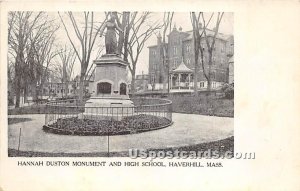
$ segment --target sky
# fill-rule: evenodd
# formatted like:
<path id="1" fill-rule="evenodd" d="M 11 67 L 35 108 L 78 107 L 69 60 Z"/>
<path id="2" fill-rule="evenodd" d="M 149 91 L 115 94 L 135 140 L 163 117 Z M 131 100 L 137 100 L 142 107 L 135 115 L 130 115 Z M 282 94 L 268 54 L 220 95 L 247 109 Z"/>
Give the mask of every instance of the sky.
<path id="1" fill-rule="evenodd" d="M 141 73 L 148 74 L 148 69 L 149 51 L 147 47 L 156 44 L 157 40 L 156 36 L 159 31 L 157 33 L 152 35 L 145 44 L 144 48 L 141 53 L 138 60 L 136 74 L 143 74 Z M 191 26 L 190 16 L 188 12 L 175 12 L 174 14 L 172 26 L 176 25 L 177 29 L 182 26 L 182 31 L 187 31 L 192 30 L 192 24 Z M 49 12 L 50 17 L 55 18 L 56 22 L 61 25 L 60 29 L 57 32 L 58 46 L 64 46 L 65 44 L 71 47 L 71 45 L 68 39 L 64 28 L 60 20 L 57 12 Z M 224 15 L 220 25 L 219 32 L 226 34 L 234 34 L 233 27 L 234 23 L 233 18 L 233 13 L 224 13 Z M 75 46 L 79 47 L 79 42 L 76 37 L 73 29 L 69 19 L 68 19 L 64 13 L 61 13 L 65 22 L 66 26 L 70 33 L 71 39 L 73 39 Z M 99 46 L 103 46 L 104 42 L 104 37 L 100 38 L 98 37 L 93 50 L 91 58 L 91 62 L 96 59 L 96 55 Z M 164 13 L 154 12 L 151 16 L 147 22 L 148 25 L 157 21 L 162 22 Z M 104 17 L 104 13 L 99 12 L 95 12 L 94 16 L 97 26 L 102 22 Z M 79 26 L 82 23 L 83 13 L 78 12 L 73 14 L 77 20 Z M 78 60 L 77 60 L 74 67 L 74 71 L 73 76 L 74 76 L 80 73 L 80 65 Z M 217 13 L 215 13 L 208 27 L 212 29 L 216 23 Z M 207 21 L 212 13 L 204 13 L 205 18 Z M 55 62 L 59 63 L 59 59 L 56 59 Z M 105 50 L 101 53 L 105 54 Z"/>

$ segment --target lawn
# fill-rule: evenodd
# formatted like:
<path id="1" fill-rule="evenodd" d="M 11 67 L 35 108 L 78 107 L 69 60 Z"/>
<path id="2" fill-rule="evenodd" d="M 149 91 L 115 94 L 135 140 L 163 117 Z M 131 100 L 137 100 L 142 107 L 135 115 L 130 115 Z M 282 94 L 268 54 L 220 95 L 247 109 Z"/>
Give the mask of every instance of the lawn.
<path id="1" fill-rule="evenodd" d="M 195 114 L 208 115 L 224 117 L 234 117 L 234 100 L 232 99 L 219 98 L 214 96 L 202 96 L 196 97 L 188 95 L 181 96 L 170 96 L 166 99 L 172 100 L 172 106 L 173 112 L 180 113 Z M 46 107 L 45 105 L 33 105 L 19 108 L 9 109 L 8 112 L 9 115 L 33 114 L 42 114 L 46 113 Z M 75 107 L 72 111 L 66 109 L 60 112 L 82 112 L 84 111 L 77 111 L 76 111 Z M 52 113 L 51 111 L 47 111 L 48 112 Z"/>
<path id="2" fill-rule="evenodd" d="M 44 105 L 38 105 L 24 106 L 24 107 L 8 109 L 8 115 L 14 115 L 31 114 L 43 114 L 47 112 L 45 111 L 46 105 L 42 104 Z"/>
<path id="3" fill-rule="evenodd" d="M 198 144 L 189 146 L 179 147 L 168 148 L 156 149 L 148 149 L 148 151 L 167 151 L 171 150 L 188 151 L 200 151 L 204 152 L 209 150 L 214 151 L 218 151 L 222 157 L 226 151 L 231 151 L 233 154 L 234 150 L 234 138 L 233 136 L 222 140 L 205 143 Z M 18 152 L 17 150 L 13 149 L 8 149 L 8 156 L 11 157 L 108 157 L 108 152 L 88 153 L 52 153 L 42 152 L 22 151 Z M 121 152 L 113 152 L 109 153 L 110 158 L 111 157 L 127 157 L 129 156 L 129 152 L 125 151 Z"/>
<path id="4" fill-rule="evenodd" d="M 26 121 L 30 121 L 33 119 L 29 118 L 8 118 L 8 125 L 19 123 L 26 122 Z"/>
<path id="5" fill-rule="evenodd" d="M 207 115 L 225 117 L 234 117 L 234 100 L 232 99 L 219 98 L 214 96 L 201 96 L 197 97 L 191 96 L 183 96 L 179 97 L 169 97 L 169 98 L 172 102 L 173 112 L 182 113 Z"/>

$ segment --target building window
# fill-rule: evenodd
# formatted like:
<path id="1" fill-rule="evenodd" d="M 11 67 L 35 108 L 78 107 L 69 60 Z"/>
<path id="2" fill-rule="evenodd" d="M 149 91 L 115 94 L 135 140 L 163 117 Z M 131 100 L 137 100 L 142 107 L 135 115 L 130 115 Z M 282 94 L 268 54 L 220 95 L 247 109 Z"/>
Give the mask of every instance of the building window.
<path id="1" fill-rule="evenodd" d="M 174 45 L 173 50 L 174 55 L 177 55 L 177 47 L 175 46 Z"/>
<path id="2" fill-rule="evenodd" d="M 204 82 L 200 82 L 200 88 L 204 87 Z"/>
<path id="3" fill-rule="evenodd" d="M 223 43 L 221 43 L 221 51 L 222 53 L 225 52 L 225 44 Z"/>
<path id="4" fill-rule="evenodd" d="M 186 48 L 186 51 L 189 53 L 191 51 L 191 47 L 189 43 Z"/>
<path id="5" fill-rule="evenodd" d="M 159 77 L 159 83 L 163 83 L 163 76 L 161 74 Z"/>
<path id="6" fill-rule="evenodd" d="M 190 65 L 190 59 L 188 58 L 186 62 L 187 65 Z"/>
<path id="7" fill-rule="evenodd" d="M 97 86 L 97 94 L 111 94 L 111 84 L 107 82 L 100 82 L 102 83 L 98 83 Z"/>
<path id="8" fill-rule="evenodd" d="M 120 86 L 120 95 L 126 95 L 126 84 L 125 83 L 121 83 Z"/>
<path id="9" fill-rule="evenodd" d="M 216 82 L 212 82 L 212 87 L 215 88 L 216 88 Z"/>
<path id="10" fill-rule="evenodd" d="M 156 55 L 156 51 L 154 49 L 152 52 L 153 57 L 154 56 Z"/>

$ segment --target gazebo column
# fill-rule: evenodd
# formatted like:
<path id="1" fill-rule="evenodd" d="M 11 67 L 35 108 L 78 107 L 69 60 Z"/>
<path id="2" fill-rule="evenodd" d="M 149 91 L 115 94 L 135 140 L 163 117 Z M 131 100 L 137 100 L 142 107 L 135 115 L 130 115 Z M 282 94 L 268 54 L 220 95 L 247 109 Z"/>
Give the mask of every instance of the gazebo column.
<path id="1" fill-rule="evenodd" d="M 188 74 L 188 83 L 189 81 L 188 85 L 190 91 L 190 78 L 191 74 Z"/>
<path id="2" fill-rule="evenodd" d="M 178 78 L 179 84 L 178 82 L 179 88 L 180 91 L 180 87 L 181 77 L 181 73 L 178 74 Z"/>

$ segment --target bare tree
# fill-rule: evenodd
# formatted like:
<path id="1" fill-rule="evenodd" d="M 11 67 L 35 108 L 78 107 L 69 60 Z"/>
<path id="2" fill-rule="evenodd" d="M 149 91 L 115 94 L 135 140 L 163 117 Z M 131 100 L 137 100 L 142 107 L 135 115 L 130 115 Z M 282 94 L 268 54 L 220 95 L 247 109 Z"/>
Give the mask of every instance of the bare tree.
<path id="1" fill-rule="evenodd" d="M 162 71 L 164 75 L 162 75 L 163 77 L 163 90 L 165 93 L 166 86 L 166 82 L 168 85 L 168 93 L 169 91 L 169 84 L 170 86 L 169 77 L 169 60 L 167 52 L 166 39 L 166 35 L 168 28 L 169 30 L 168 34 L 169 33 L 171 32 L 171 28 L 174 12 L 165 12 L 164 14 L 163 25 L 163 29 L 162 42 L 159 46 L 161 56 L 159 57 L 162 59 L 163 71 Z M 167 78 L 165 77 L 166 75 L 167 77 Z"/>
<path id="2" fill-rule="evenodd" d="M 68 84 L 71 79 L 72 74 L 73 72 L 74 64 L 76 60 L 76 57 L 75 52 L 73 49 L 66 46 L 60 50 L 58 54 L 60 59 L 60 64 L 57 65 L 58 74 L 60 78 L 61 82 L 65 85 L 64 91 L 66 97 L 67 95 Z"/>
<path id="3" fill-rule="evenodd" d="M 136 69 L 138 61 L 140 54 L 144 47 L 145 43 L 151 36 L 154 32 L 160 29 L 163 26 L 156 22 L 150 25 L 147 22 L 147 21 L 151 14 L 150 12 L 144 12 L 140 14 L 142 15 L 137 15 L 137 12 L 134 12 L 134 13 L 130 15 L 130 19 L 128 22 L 128 28 L 127 26 L 128 31 L 125 30 L 124 46 L 124 60 L 128 59 L 127 58 L 125 52 L 128 51 L 128 54 L 130 58 L 130 61 L 128 67 L 132 77 L 131 86 L 132 93 L 134 94 L 135 90 L 135 81 Z M 128 38 L 128 43 L 125 39 Z"/>
<path id="4" fill-rule="evenodd" d="M 206 23 L 204 23 L 203 29 L 200 22 L 201 16 L 204 20 L 204 16 L 203 12 L 199 12 L 197 16 L 195 12 L 191 12 L 190 14 L 193 29 L 193 33 L 194 53 L 194 63 L 195 61 L 194 70 L 194 93 L 196 97 L 198 94 L 198 74 L 200 70 L 199 69 L 199 54 L 200 52 L 201 64 L 203 73 L 208 82 L 209 80 L 210 82 L 210 77 L 205 70 L 204 53 L 203 48 L 201 42 L 204 32 L 211 20 L 214 14 L 211 15 L 209 21 Z"/>
<path id="5" fill-rule="evenodd" d="M 204 35 L 204 39 L 205 39 L 208 52 L 208 66 L 209 68 L 208 75 L 205 75 L 206 78 L 208 83 L 207 90 L 210 91 L 211 89 L 211 82 L 212 70 L 211 72 L 212 62 L 213 52 L 215 45 L 215 43 L 219 28 L 224 12 L 220 13 L 219 11 L 217 18 L 216 23 L 214 30 L 214 34 L 210 43 L 209 37 L 206 31 L 207 29 L 207 27 L 204 16 L 202 14 L 202 18 L 204 26 L 203 31 Z"/>
<path id="6" fill-rule="evenodd" d="M 31 35 L 30 40 L 30 47 L 27 60 L 28 64 L 28 75 L 31 82 L 31 88 L 33 95 L 33 99 L 37 99 L 42 94 L 43 86 L 48 76 L 49 67 L 53 58 L 59 53 L 54 49 L 54 43 L 56 39 L 55 36 L 55 32 L 58 30 L 59 26 L 55 26 L 51 21 L 48 21 L 47 24 L 42 27 L 38 30 L 36 34 Z"/>
<path id="7" fill-rule="evenodd" d="M 121 12 L 123 13 L 112 12 L 111 14 L 115 16 L 117 23 L 121 30 L 119 33 L 118 43 L 117 50 L 118 53 L 123 54 L 123 56 L 124 60 L 128 61 L 128 51 L 124 49 L 123 51 L 123 48 L 127 46 L 128 41 L 128 37 L 130 26 L 130 22 L 129 24 L 130 18 L 131 13 L 129 12 Z M 136 15 L 136 12 L 132 13 Z"/>
<path id="8" fill-rule="evenodd" d="M 50 30 L 49 25 L 51 25 L 51 21 L 47 17 L 44 12 L 10 12 L 9 15 L 8 41 L 9 49 L 9 56 L 14 59 L 14 87 L 16 99 L 16 103 L 15 107 L 20 107 L 20 98 L 23 91 L 24 99 L 27 94 L 28 82 L 33 78 L 37 82 L 41 75 L 42 66 L 44 62 L 38 62 L 38 58 L 41 52 L 37 51 L 37 49 L 42 50 L 41 46 L 49 46 L 49 42 L 55 40 L 48 40 L 53 39 L 53 35 L 56 30 Z M 47 50 L 47 57 L 52 54 Z M 41 47 L 37 48 L 40 44 Z"/>
<path id="9" fill-rule="evenodd" d="M 79 100 L 83 100 L 85 86 L 84 85 L 84 81 L 88 68 L 90 62 L 91 54 L 93 48 L 97 37 L 99 33 L 104 26 L 104 24 L 107 19 L 107 14 L 105 20 L 99 25 L 101 26 L 95 26 L 94 16 L 94 12 L 84 12 L 83 15 L 84 20 L 83 21 L 82 27 L 79 27 L 77 22 L 72 12 L 67 12 L 66 14 L 71 22 L 72 26 L 73 29 L 80 44 L 80 48 L 77 48 L 75 44 L 76 40 L 71 38 L 70 33 L 60 13 L 58 12 L 61 21 L 63 25 L 68 38 L 75 52 L 77 57 L 79 60 L 81 65 L 80 78 L 80 83 Z M 83 27 L 83 31 L 79 30 Z"/>

